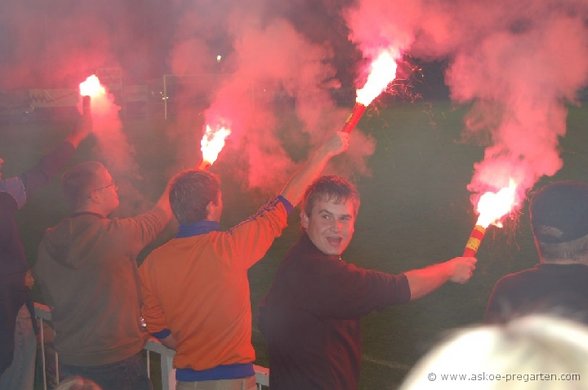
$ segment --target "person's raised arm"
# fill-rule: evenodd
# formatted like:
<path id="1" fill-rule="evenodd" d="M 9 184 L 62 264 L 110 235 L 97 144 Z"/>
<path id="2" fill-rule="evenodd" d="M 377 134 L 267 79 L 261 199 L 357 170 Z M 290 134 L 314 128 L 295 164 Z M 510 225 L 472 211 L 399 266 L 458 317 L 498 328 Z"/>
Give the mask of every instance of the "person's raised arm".
<path id="1" fill-rule="evenodd" d="M 81 118 L 79 122 L 61 143 L 50 152 L 43 156 L 36 166 L 20 175 L 26 189 L 29 194 L 49 183 L 50 179 L 58 174 L 72 158 L 75 151 L 83 139 L 87 137 L 92 130 L 92 124 L 89 114 L 85 114 Z"/>
<path id="2" fill-rule="evenodd" d="M 305 190 L 320 174 L 325 167 L 330 158 L 346 150 L 349 145 L 349 133 L 338 131 L 315 151 L 305 164 L 290 180 L 283 189 L 280 194 L 290 202 L 295 207 L 301 200 Z"/>
<path id="3" fill-rule="evenodd" d="M 169 179 L 162 193 L 157 201 L 150 210 L 148 210 L 136 216 L 127 219 L 133 221 L 131 226 L 136 227 L 135 232 L 138 235 L 133 238 L 141 248 L 150 243 L 161 233 L 172 218 L 172 213 L 169 198 L 170 184 L 173 179 Z"/>
<path id="4" fill-rule="evenodd" d="M 91 115 L 89 112 L 85 112 L 81 117 L 78 123 L 66 138 L 66 140 L 74 146 L 76 149 L 82 141 L 92 132 L 93 126 Z"/>
<path id="5" fill-rule="evenodd" d="M 411 293 L 411 301 L 420 298 L 432 292 L 440 287 L 448 281 L 462 284 L 468 281 L 471 277 L 476 265 L 477 260 L 472 257 L 457 257 L 450 260 L 440 263 L 428 266 L 424 268 L 412 270 L 404 273 L 408 280 Z"/>
<path id="6" fill-rule="evenodd" d="M 168 181 L 164 190 L 160 197 L 155 205 L 155 207 L 160 209 L 164 211 L 166 215 L 167 220 L 169 221 L 172 217 L 172 213 L 170 204 L 169 199 L 169 192 L 170 192 L 172 178 Z"/>

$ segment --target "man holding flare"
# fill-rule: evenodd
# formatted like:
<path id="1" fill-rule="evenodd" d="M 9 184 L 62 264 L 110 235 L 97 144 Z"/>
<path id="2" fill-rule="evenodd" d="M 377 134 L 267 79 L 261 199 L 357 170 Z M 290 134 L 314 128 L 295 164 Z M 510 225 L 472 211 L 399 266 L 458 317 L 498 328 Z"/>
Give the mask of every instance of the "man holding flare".
<path id="1" fill-rule="evenodd" d="M 469 280 L 475 268 L 476 259 L 472 257 L 458 257 L 441 263 L 395 275 L 361 268 L 344 261 L 341 256 L 351 241 L 360 201 L 358 193 L 354 186 L 342 177 L 324 176 L 313 183 L 304 194 L 301 215 L 301 225 L 304 231 L 300 239 L 290 250 L 281 264 L 260 312 L 261 329 L 267 341 L 270 358 L 270 386 L 271 390 L 292 389 L 357 389 L 358 385 L 361 355 L 360 320 L 362 316 L 390 305 L 409 302 L 429 294 L 449 281 L 463 284 Z"/>
<path id="2" fill-rule="evenodd" d="M 85 161 L 67 170 L 62 179 L 62 188 L 71 211 L 70 215 L 51 228 L 47 229 L 39 246 L 37 263 L 34 268 L 42 292 L 47 302 L 52 308 L 52 321 L 56 334 L 54 343 L 61 363 L 61 375 L 65 377 L 80 376 L 93 380 L 104 390 L 148 390 L 152 388 L 147 373 L 143 350 L 147 336 L 141 318 L 141 299 L 136 260 L 141 250 L 157 238 L 171 218 L 167 185 L 154 207 L 135 216 L 120 218 L 111 218 L 111 214 L 120 206 L 118 187 L 108 168 L 98 161 Z"/>

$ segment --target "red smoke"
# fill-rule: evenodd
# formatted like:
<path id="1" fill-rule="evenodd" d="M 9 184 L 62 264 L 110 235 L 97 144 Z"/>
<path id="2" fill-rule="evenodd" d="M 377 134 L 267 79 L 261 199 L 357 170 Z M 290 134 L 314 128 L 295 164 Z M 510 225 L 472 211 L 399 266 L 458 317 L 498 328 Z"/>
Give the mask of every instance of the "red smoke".
<path id="1" fill-rule="evenodd" d="M 474 203 L 480 193 L 506 187 L 510 176 L 517 182 L 519 199 L 542 177 L 554 175 L 562 166 L 558 145 L 559 138 L 565 135 L 567 109 L 565 104 L 574 103 L 577 91 L 588 82 L 588 5 L 585 1 L 571 0 L 525 0 L 514 2 L 503 0 L 479 3 L 466 0 L 446 1 L 400 1 L 396 2 L 365 0 L 346 14 L 353 38 L 368 56 L 374 45 L 394 44 L 404 52 L 426 60 L 443 59 L 450 61 L 445 78 L 453 100 L 459 103 L 474 103 L 465 121 L 467 134 L 489 139 L 483 160 L 474 165 L 475 173 L 468 188 L 474 195 Z"/>
<path id="2" fill-rule="evenodd" d="M 92 96 L 91 103 L 93 134 L 97 141 L 95 153 L 98 159 L 106 165 L 117 182 L 119 193 L 125 197 L 119 211 L 123 214 L 128 214 L 146 208 L 145 198 L 135 186 L 137 180 L 141 179 L 139 167 L 135 160 L 135 152 L 133 147 L 129 142 L 123 128 L 119 114 L 121 108 L 115 102 L 114 97 L 106 88 L 106 93 L 97 94 Z"/>
<path id="3" fill-rule="evenodd" d="M 328 46 L 311 43 L 284 19 L 261 20 L 255 7 L 248 3 L 241 9 L 233 9 L 222 22 L 226 23 L 233 41 L 231 53 L 223 60 L 223 64 L 214 64 L 204 61 L 195 64 L 195 58 L 204 55 L 211 59 L 215 57 L 203 40 L 187 33 L 200 28 L 194 23 L 201 16 L 191 14 L 192 23 L 184 22 L 182 26 L 186 39 L 176 44 L 174 52 L 174 68 L 182 73 L 188 64 L 210 70 L 210 66 L 223 66 L 226 71 L 207 85 L 194 86 L 186 91 L 187 95 L 207 94 L 210 104 L 204 112 L 203 123 L 214 123 L 219 120 L 230 124 L 232 134 L 218 162 L 229 161 L 234 174 L 246 178 L 246 184 L 250 187 L 274 191 L 284 185 L 284 180 L 307 155 L 292 152 L 292 148 L 301 148 L 307 152 L 316 146 L 326 135 L 338 130 L 345 119 L 346 110 L 336 108 L 325 82 L 334 78 L 335 71 L 327 61 L 333 54 Z M 366 173 L 365 156 L 373 153 L 374 145 L 373 140 L 361 134 L 353 137 L 354 150 L 346 157 L 354 160 L 355 171 Z M 201 126 L 193 119 L 191 125 L 183 124 L 187 131 L 201 131 Z"/>
<path id="4" fill-rule="evenodd" d="M 330 34 L 348 34 L 335 11 L 342 11 L 352 39 L 368 61 L 382 48 L 393 47 L 406 54 L 424 60 L 446 60 L 449 65 L 445 78 L 455 102 L 473 106 L 465 121 L 466 134 L 489 140 L 484 159 L 476 164 L 470 190 L 475 194 L 507 185 L 507 174 L 516 176 L 522 196 L 542 176 L 555 174 L 561 167 L 557 140 L 565 134 L 566 105 L 574 102 L 576 92 L 588 82 L 588 5 L 585 0 L 501 0 L 481 2 L 466 0 L 359 0 L 344 10 L 340 9 L 353 2 L 327 0 L 279 2 L 263 0 L 236 2 L 232 0 L 151 2 L 132 0 L 123 2 L 55 1 L 49 3 L 36 0 L 29 2 L 4 2 L 0 7 L 0 52 L 0 80 L 2 87 L 72 87 L 90 72 L 102 66 L 121 67 L 126 78 L 144 80 L 146 74 L 157 77 L 171 69 L 174 76 L 188 76 L 182 85 L 175 85 L 175 103 L 170 103 L 178 122 L 171 125 L 170 135 L 177 140 L 182 166 L 193 166 L 199 159 L 198 144 L 205 121 L 218 115 L 230 121 L 234 132 L 217 164 L 230 160 L 251 186 L 281 186 L 284 176 L 305 158 L 305 154 L 329 133 L 341 128 L 350 107 L 338 109 L 329 94 L 340 77 L 332 59 L 350 58 L 332 50 L 346 45 L 329 42 Z M 345 164 L 366 173 L 365 157 L 373 152 L 374 140 L 356 131 L 351 142 L 353 150 L 341 158 Z M 115 146 L 132 154 L 128 141 L 118 141 Z M 112 156 L 113 166 L 135 165 Z M 322 23 L 318 15 L 330 16 Z"/>

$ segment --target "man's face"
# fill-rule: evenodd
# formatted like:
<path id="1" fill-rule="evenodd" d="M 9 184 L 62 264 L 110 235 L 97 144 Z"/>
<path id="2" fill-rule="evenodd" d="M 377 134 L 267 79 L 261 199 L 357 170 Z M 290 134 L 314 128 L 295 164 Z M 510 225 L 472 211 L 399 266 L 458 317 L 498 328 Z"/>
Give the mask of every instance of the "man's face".
<path id="1" fill-rule="evenodd" d="M 310 217 L 303 211 L 301 214 L 301 225 L 306 231 L 310 239 L 317 248 L 326 255 L 340 255 L 345 251 L 351 240 L 354 232 L 355 212 L 353 202 L 349 199 L 342 202 L 337 202 L 333 199 L 323 198 L 317 199 L 313 206 Z"/>
<path id="2" fill-rule="evenodd" d="M 97 173 L 97 187 L 92 190 L 96 197 L 96 199 L 104 210 L 106 214 L 109 214 L 119 207 L 118 187 L 107 169 L 100 169 Z"/>

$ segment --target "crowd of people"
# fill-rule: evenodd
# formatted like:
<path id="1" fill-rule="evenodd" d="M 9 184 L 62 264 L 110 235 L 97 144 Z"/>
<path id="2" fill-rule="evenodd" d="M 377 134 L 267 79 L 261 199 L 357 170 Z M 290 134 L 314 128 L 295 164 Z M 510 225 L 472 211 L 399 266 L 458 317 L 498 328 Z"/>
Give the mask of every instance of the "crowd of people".
<path id="1" fill-rule="evenodd" d="M 79 144 L 91 133 L 91 121 L 85 116 L 68 137 L 33 168 L 20 175 L 0 180 L 0 390 L 33 389 L 36 343 L 30 288 L 34 280 L 39 285 L 44 300 L 50 304 L 63 388 L 136 390 L 152 388 L 142 350 L 150 335 L 175 351 L 177 389 L 256 389 L 253 365 L 256 358 L 252 340 L 252 313 L 247 271 L 260 261 L 288 224 L 288 217 L 300 202 L 301 235 L 285 256 L 259 310 L 260 327 L 268 346 L 271 389 L 358 389 L 362 355 L 360 319 L 371 312 L 424 297 L 449 282 L 467 283 L 476 269 L 476 258 L 461 256 L 395 275 L 350 265 L 342 256 L 353 237 L 361 196 L 348 178 L 321 175 L 330 158 L 346 151 L 350 134 L 337 131 L 316 150 L 273 199 L 261 206 L 256 213 L 224 231 L 220 223 L 224 211 L 220 177 L 206 170 L 191 169 L 177 173 L 169 182 L 153 208 L 134 217 L 110 218 L 119 205 L 118 185 L 105 165 L 93 160 L 66 167 Z M 588 183 L 556 181 L 537 192 L 530 201 L 530 218 L 540 262 L 536 267 L 501 278 L 493 289 L 486 312 L 487 325 L 464 330 L 431 351 L 410 373 L 402 388 L 419 389 L 436 382 L 429 374 L 490 367 L 498 371 L 534 370 L 587 373 L 588 278 Z M 62 189 L 71 213 L 44 232 L 31 273 L 20 236 L 16 216 L 31 195 L 63 170 Z M 139 268 L 137 255 L 156 239 L 173 217 L 179 225 L 176 236 L 151 251 Z"/>

